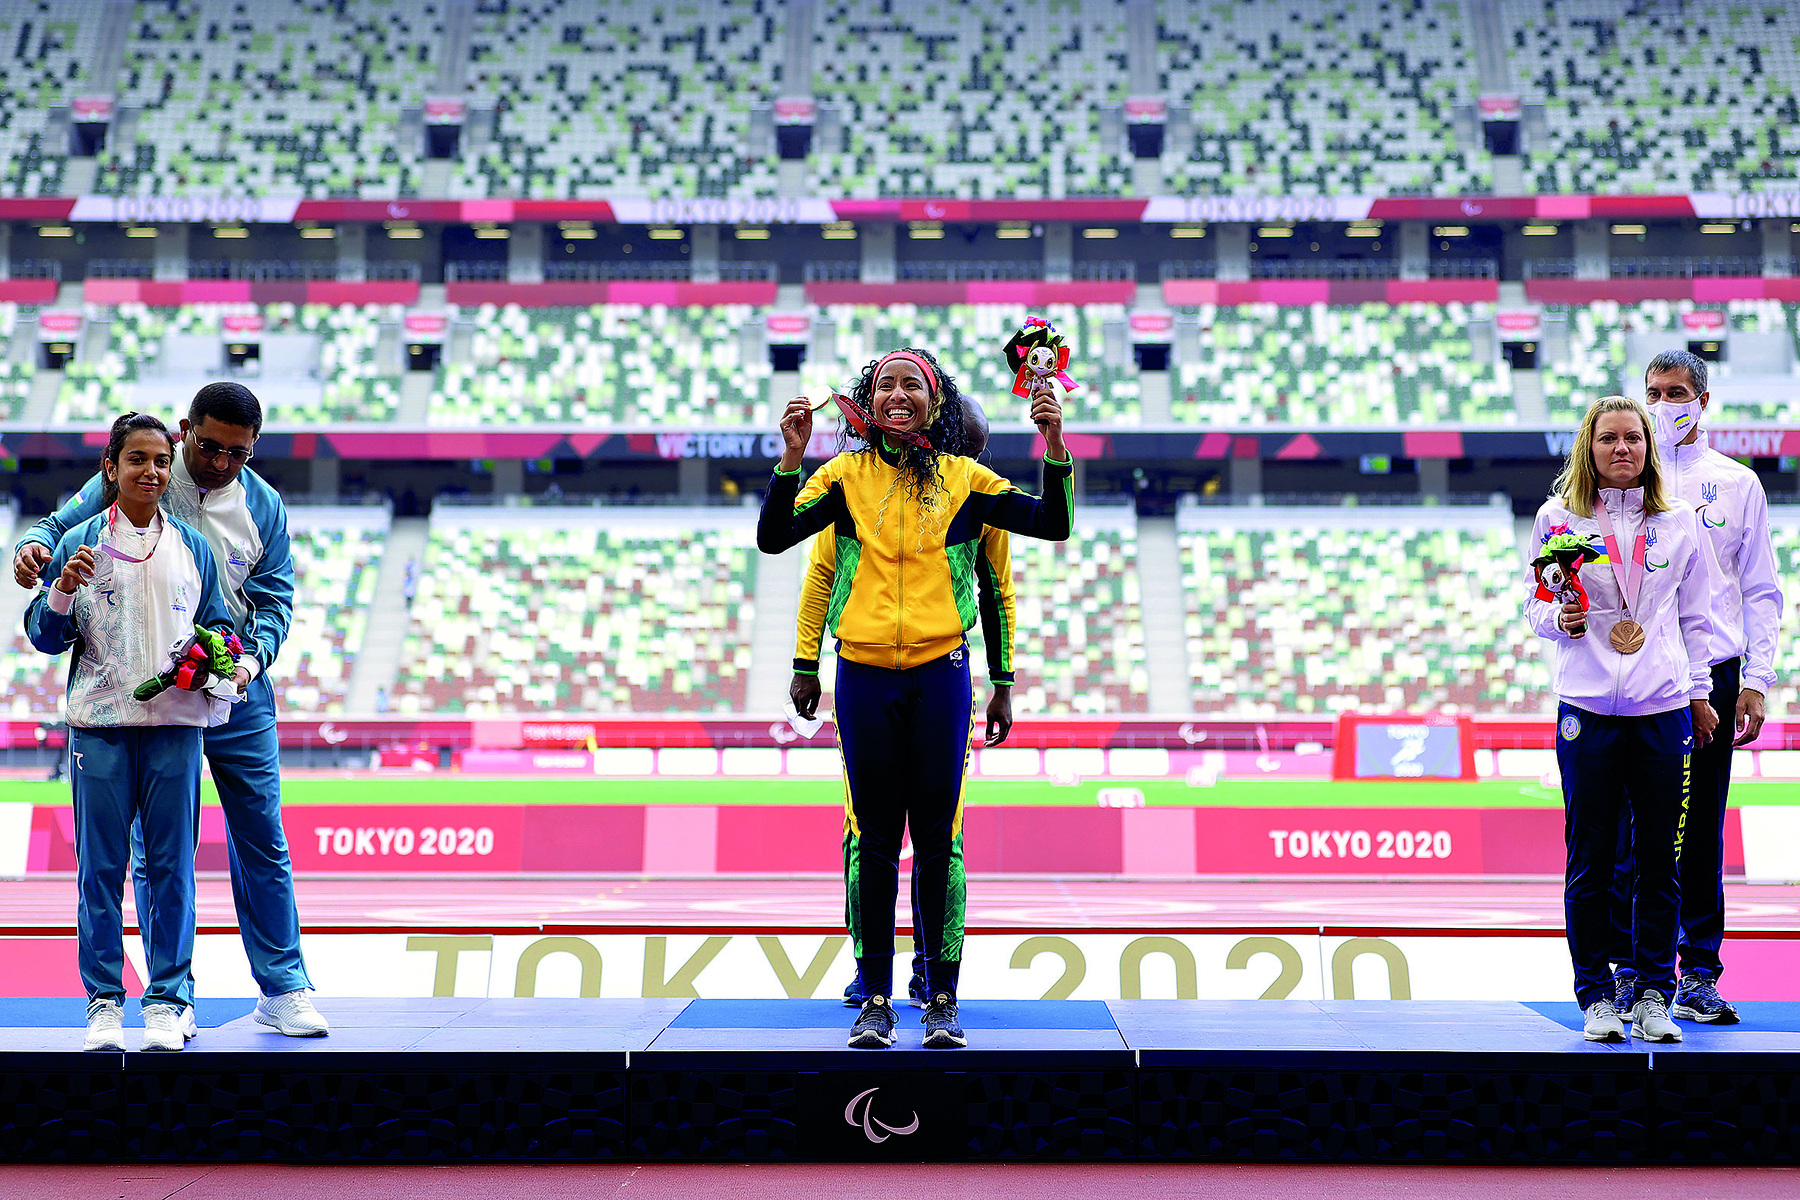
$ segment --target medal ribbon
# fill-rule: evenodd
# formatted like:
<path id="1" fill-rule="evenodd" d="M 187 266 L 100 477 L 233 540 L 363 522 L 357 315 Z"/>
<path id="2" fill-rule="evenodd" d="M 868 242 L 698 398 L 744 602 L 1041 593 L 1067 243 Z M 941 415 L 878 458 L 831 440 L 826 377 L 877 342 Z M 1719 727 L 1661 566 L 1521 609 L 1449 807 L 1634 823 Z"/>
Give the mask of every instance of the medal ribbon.
<path id="1" fill-rule="evenodd" d="M 1629 575 L 1624 565 L 1611 517 L 1602 495 L 1597 497 L 1597 520 L 1601 527 L 1613 574 L 1619 586 L 1627 619 L 1634 619 L 1631 612 L 1638 600 L 1646 564 L 1648 515 L 1645 514 L 1635 542 Z"/>
<path id="2" fill-rule="evenodd" d="M 101 543 L 100 549 L 110 557 L 119 561 L 136 564 L 146 562 L 153 556 L 160 542 L 164 525 L 159 523 L 156 537 L 150 546 L 149 552 L 142 558 L 134 558 L 115 547 L 110 540 Z M 109 538 L 115 534 L 118 509 L 116 502 L 109 511 L 108 526 Z"/>

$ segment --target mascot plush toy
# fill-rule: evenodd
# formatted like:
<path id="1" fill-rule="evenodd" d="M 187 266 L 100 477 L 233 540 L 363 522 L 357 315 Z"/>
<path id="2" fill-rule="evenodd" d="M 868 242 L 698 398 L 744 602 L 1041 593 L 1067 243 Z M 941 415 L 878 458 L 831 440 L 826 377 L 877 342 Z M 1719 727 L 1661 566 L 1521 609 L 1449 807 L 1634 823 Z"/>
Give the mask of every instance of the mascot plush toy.
<path id="1" fill-rule="evenodd" d="M 222 634 L 214 630 L 196 627 L 193 634 L 171 648 L 169 666 L 159 675 L 143 682 L 132 692 L 135 700 L 147 702 L 168 689 L 215 692 L 219 680 L 229 685 L 236 664 L 244 650 L 236 633 Z"/>
<path id="2" fill-rule="evenodd" d="M 1591 555 L 1588 543 L 1573 533 L 1561 533 L 1551 537 L 1544 543 L 1541 554 L 1532 561 L 1537 582 L 1535 599 L 1562 604 L 1576 602 L 1584 615 L 1589 609 L 1589 599 L 1580 581 L 1579 568 Z M 1584 630 L 1580 633 L 1571 633 L 1571 637 L 1584 636 Z"/>
<path id="3" fill-rule="evenodd" d="M 1062 334 L 1046 319 L 1034 317 L 1028 319 L 1005 345 L 1004 351 L 1009 367 L 1016 373 L 1012 393 L 1023 398 L 1053 376 L 1068 393 L 1080 387 L 1066 372 L 1070 357 L 1070 351 Z"/>

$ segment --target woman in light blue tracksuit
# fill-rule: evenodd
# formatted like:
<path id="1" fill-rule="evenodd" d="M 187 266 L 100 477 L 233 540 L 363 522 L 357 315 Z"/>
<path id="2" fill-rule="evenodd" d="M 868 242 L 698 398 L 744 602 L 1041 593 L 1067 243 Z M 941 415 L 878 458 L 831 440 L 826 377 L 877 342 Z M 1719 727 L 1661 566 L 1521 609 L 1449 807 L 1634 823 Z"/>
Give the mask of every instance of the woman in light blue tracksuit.
<path id="1" fill-rule="evenodd" d="M 171 649 L 201 627 L 230 633 L 231 621 L 219 588 L 212 554 L 200 533 L 158 510 L 173 464 L 173 438 L 155 417 L 129 413 L 114 424 L 102 463 L 107 485 L 105 510 L 66 532 L 55 551 L 46 576 L 52 584 L 32 600 L 25 619 L 32 645 L 49 654 L 73 652 L 67 699 L 77 851 L 79 969 L 89 998 L 88 1050 L 122 1050 L 123 954 L 122 901 L 134 819 L 141 823 L 154 910 L 142 921 L 150 976 L 144 993 L 145 1049 L 181 1050 L 193 1030 L 183 989 L 191 967 L 195 924 L 194 857 L 198 827 L 202 731 L 228 703 L 206 692 L 171 689 L 143 702 L 132 695 L 137 686 L 168 668 Z"/>

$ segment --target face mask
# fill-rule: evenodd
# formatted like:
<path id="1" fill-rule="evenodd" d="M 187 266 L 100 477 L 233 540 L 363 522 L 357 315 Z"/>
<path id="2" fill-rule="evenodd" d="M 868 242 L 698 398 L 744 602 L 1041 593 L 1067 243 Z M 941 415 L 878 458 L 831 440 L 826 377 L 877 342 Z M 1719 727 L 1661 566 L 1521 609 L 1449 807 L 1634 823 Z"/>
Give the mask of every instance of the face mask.
<path id="1" fill-rule="evenodd" d="M 1683 403 L 1663 401 L 1648 407 L 1653 420 L 1655 438 L 1660 448 L 1665 452 L 1669 452 L 1695 430 L 1701 413 L 1701 402 L 1696 399 Z"/>

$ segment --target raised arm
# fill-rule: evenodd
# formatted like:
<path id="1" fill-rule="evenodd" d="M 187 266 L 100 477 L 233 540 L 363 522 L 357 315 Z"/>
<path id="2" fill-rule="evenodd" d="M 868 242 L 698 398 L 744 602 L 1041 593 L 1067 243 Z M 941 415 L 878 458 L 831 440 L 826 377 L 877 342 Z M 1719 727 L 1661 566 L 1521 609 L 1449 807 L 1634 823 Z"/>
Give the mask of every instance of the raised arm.
<path id="1" fill-rule="evenodd" d="M 1057 460 L 1047 454 L 1043 462 L 1043 497 L 1037 497 L 1023 491 L 979 463 L 972 468 L 970 501 L 972 518 L 1004 530 L 1044 540 L 1063 541 L 1071 535 L 1073 518 L 1072 459 Z"/>

